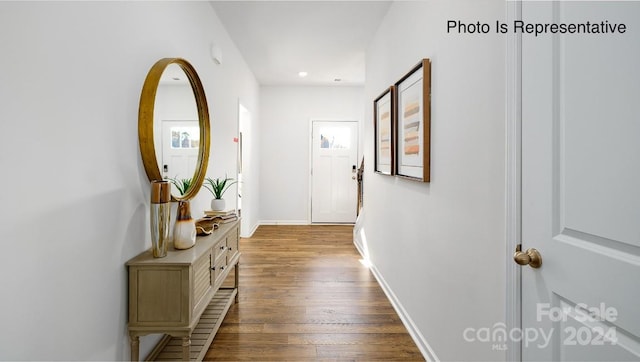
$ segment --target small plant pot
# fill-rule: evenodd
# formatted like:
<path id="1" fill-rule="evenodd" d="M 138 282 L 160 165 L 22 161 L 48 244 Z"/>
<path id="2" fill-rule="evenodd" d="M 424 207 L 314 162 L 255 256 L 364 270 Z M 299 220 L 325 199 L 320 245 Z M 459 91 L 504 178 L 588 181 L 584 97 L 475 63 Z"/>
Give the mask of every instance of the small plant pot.
<path id="1" fill-rule="evenodd" d="M 225 200 L 223 199 L 212 199 L 211 202 L 211 210 L 214 211 L 222 211 L 225 209 L 226 205 Z"/>

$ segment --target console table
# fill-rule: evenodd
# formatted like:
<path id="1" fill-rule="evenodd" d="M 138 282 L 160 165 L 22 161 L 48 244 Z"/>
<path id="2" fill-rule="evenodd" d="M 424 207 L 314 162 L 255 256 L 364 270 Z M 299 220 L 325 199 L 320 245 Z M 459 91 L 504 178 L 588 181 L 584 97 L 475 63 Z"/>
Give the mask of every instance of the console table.
<path id="1" fill-rule="evenodd" d="M 127 262 L 129 277 L 129 316 L 128 329 L 131 341 L 131 361 L 139 361 L 139 336 L 155 333 L 162 333 L 166 335 L 146 359 L 202 360 L 230 306 L 238 300 L 239 252 L 239 220 L 222 225 L 210 235 L 197 238 L 196 246 L 186 250 L 177 250 L 170 246 L 167 256 L 163 258 L 154 258 L 150 250 L 145 251 Z M 235 280 L 231 287 L 222 286 L 230 272 L 235 267 Z"/>

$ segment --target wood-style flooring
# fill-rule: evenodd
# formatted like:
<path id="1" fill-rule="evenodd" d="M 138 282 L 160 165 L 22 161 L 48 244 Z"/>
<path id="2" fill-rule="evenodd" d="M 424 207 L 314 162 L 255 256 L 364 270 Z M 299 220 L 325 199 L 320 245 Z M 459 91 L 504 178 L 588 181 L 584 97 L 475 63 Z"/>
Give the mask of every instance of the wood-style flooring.
<path id="1" fill-rule="evenodd" d="M 222 361 L 425 361 L 371 272 L 359 262 L 360 256 L 352 243 L 352 226 L 315 226 L 260 226 L 251 238 L 240 239 L 241 254 L 239 303 L 232 305 L 204 360 Z"/>

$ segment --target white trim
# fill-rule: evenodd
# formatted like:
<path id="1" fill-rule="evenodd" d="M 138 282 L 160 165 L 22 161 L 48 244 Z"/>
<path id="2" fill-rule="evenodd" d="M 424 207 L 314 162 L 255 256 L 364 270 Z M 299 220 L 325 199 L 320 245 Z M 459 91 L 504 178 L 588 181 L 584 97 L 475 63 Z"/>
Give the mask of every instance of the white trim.
<path id="1" fill-rule="evenodd" d="M 256 223 L 251 229 L 249 233 L 246 234 L 241 232 L 240 238 L 248 238 L 252 237 L 255 232 L 260 225 L 260 223 Z M 242 232 L 242 229 L 241 230 Z"/>
<path id="2" fill-rule="evenodd" d="M 363 245 L 361 245 L 361 241 L 358 237 L 357 239 L 354 235 L 354 239 L 353 242 L 359 254 L 364 258 L 365 256 L 363 249 Z"/>
<path id="3" fill-rule="evenodd" d="M 310 225 L 312 221 L 312 216 L 313 188 L 312 190 L 313 184 L 313 122 L 316 120 L 312 118 L 309 119 L 308 138 L 309 145 L 308 146 L 308 156 L 309 154 L 308 163 L 308 172 L 309 177 L 308 184 L 308 200 L 307 221 Z"/>
<path id="4" fill-rule="evenodd" d="M 522 36 L 518 34 L 509 34 L 506 41 L 506 155 L 506 193 L 505 198 L 506 206 L 506 249 L 505 256 L 507 260 L 506 266 L 505 305 L 505 320 L 506 330 L 521 329 L 521 268 L 511 260 L 517 245 L 521 243 L 521 227 L 522 223 L 521 202 L 521 187 L 522 163 L 521 159 L 522 137 Z M 522 19 L 522 0 L 514 0 L 506 3 L 506 15 L 508 23 Z M 506 361 L 522 361 L 522 344 L 508 338 L 506 356 Z"/>
<path id="5" fill-rule="evenodd" d="M 356 224 L 354 223 L 347 222 L 343 223 L 325 222 L 324 222 L 313 222 L 308 225 L 321 226 L 353 226 Z"/>
<path id="6" fill-rule="evenodd" d="M 259 225 L 310 225 L 310 223 L 306 220 L 261 220 L 260 222 L 259 220 Z"/>
<path id="7" fill-rule="evenodd" d="M 262 220 L 253 228 L 254 233 L 258 226 L 263 225 L 321 225 L 319 226 L 326 225 L 356 225 L 353 223 L 311 223 L 306 220 Z"/>
<path id="8" fill-rule="evenodd" d="M 370 264 L 370 269 L 377 281 L 398 315 L 422 354 L 426 361 L 438 362 L 440 361 L 433 350 L 406 311 L 400 302 L 384 279 L 382 275 L 373 263 Z M 354 244 L 360 255 L 364 257 L 364 254 L 359 245 L 354 240 Z"/>

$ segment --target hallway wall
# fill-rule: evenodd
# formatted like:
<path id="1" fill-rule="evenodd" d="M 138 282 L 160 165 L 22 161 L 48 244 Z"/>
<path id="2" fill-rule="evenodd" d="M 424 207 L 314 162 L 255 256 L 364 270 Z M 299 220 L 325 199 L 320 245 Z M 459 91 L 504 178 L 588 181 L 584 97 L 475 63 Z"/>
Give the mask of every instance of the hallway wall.
<path id="1" fill-rule="evenodd" d="M 130 357 L 127 333 L 127 273 L 125 262 L 150 246 L 149 225 L 149 183 L 144 172 L 138 147 L 137 124 L 140 93 L 148 70 L 159 58 L 180 56 L 191 62 L 201 77 L 210 107 L 212 135 L 209 175 L 235 174 L 238 98 L 257 116 L 259 89 L 257 82 L 210 6 L 207 2 L 4 2 L 0 3 L 0 100 L 0 133 L 4 136 L 0 145 L 1 187 L 0 234 L 0 291 L 0 360 L 125 360 Z M 192 204 L 192 215 L 199 218 L 210 199 L 205 190 Z M 224 64 L 215 66 L 209 54 L 210 42 L 216 42 L 224 52 Z M 145 357 L 157 337 L 143 337 L 141 355 Z"/>
<path id="2" fill-rule="evenodd" d="M 467 343 L 462 336 L 465 328 L 492 327 L 495 323 L 504 321 L 505 299 L 504 285 L 505 279 L 505 37 L 494 34 L 447 34 L 447 20 L 494 23 L 505 18 L 505 5 L 502 1 L 453 1 L 394 2 L 368 49 L 365 94 L 364 146 L 366 165 L 364 195 L 366 248 L 376 271 L 403 309 L 428 356 L 442 360 L 505 360 L 504 351 L 493 350 L 490 343 Z M 432 60 L 431 165 L 431 183 L 422 183 L 373 173 L 373 100 L 424 58 Z"/>
<path id="3" fill-rule="evenodd" d="M 311 120 L 345 120 L 358 121 L 361 126 L 364 115 L 363 87 L 352 86 L 261 86 L 260 100 L 261 118 L 260 158 L 261 156 L 260 212 L 261 222 L 267 224 L 307 224 L 309 220 L 309 196 L 310 130 Z"/>

